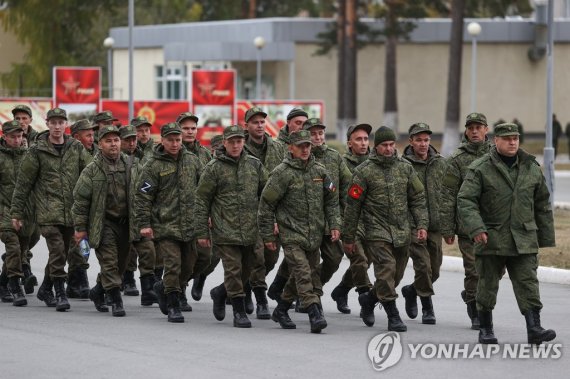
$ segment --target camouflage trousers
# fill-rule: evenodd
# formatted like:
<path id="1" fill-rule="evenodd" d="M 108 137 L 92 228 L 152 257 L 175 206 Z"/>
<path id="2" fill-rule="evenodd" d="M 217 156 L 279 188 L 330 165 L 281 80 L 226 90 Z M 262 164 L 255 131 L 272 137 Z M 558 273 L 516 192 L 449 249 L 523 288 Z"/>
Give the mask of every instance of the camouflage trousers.
<path id="1" fill-rule="evenodd" d="M 74 231 L 73 227 L 68 227 L 60 225 L 40 225 L 40 231 L 46 242 L 48 249 L 48 261 L 45 270 L 46 277 L 50 277 L 51 279 L 60 278 L 64 278 L 67 276 L 65 270 L 65 265 L 68 258 L 68 252 L 71 253 L 70 248 L 75 245 L 74 236 Z M 75 261 L 79 259 L 84 260 L 77 249 L 77 256 L 70 259 L 71 261 Z"/>
<path id="2" fill-rule="evenodd" d="M 442 260 L 442 239 L 441 234 L 429 232 L 427 241 L 423 242 L 418 241 L 414 231 L 412 234 L 412 242 L 409 248 L 409 255 L 413 262 L 414 276 L 414 281 L 413 285 L 418 295 L 422 297 L 432 296 L 434 294 L 433 287 L 433 283 L 438 279 Z"/>
<path id="3" fill-rule="evenodd" d="M 200 273 L 206 277 L 212 273 L 220 262 L 221 259 L 218 250 L 215 245 L 210 248 L 207 248 L 211 255 L 210 263 L 208 265 L 203 271 L 204 272 Z"/>
<path id="4" fill-rule="evenodd" d="M 267 289 L 266 276 L 270 271 L 274 269 L 279 257 L 280 244 L 277 241 L 277 248 L 275 252 L 266 248 L 260 236 L 258 239 L 254 248 L 254 261 L 249 280 L 252 288 L 262 288 Z"/>
<path id="5" fill-rule="evenodd" d="M 311 251 L 307 251 L 296 245 L 283 245 L 285 259 L 288 267 L 292 271 L 290 275 L 281 296 L 284 301 L 288 302 L 292 302 L 298 297 L 301 301 L 302 306 L 306 308 L 313 304 L 320 304 L 320 298 L 323 294 L 322 290 L 322 286 L 318 270 L 319 258 L 319 250 Z"/>
<path id="6" fill-rule="evenodd" d="M 368 269 L 372 262 L 363 246 L 361 239 L 357 237 L 352 254 L 348 256 L 351 264 L 342 277 L 341 284 L 343 287 L 350 288 L 356 287 L 357 289 L 362 288 L 371 288 L 372 286 L 368 274 Z"/>
<path id="7" fill-rule="evenodd" d="M 129 227 L 128 223 L 124 224 L 119 224 L 108 220 L 104 220 L 100 244 L 95 250 L 96 256 L 100 267 L 100 271 L 97 277 L 97 282 L 100 282 L 104 289 L 107 291 L 114 288 L 120 288 L 122 281 L 122 276 L 126 268 L 128 261 L 130 248 L 129 237 Z"/>
<path id="8" fill-rule="evenodd" d="M 369 240 L 365 242 L 364 246 L 372 260 L 374 267 L 375 279 L 374 290 L 378 299 L 382 302 L 387 302 L 397 299 L 396 288 L 403 277 L 408 259 L 409 245 L 395 248 L 391 243 L 384 241 L 373 241 Z"/>
<path id="9" fill-rule="evenodd" d="M 138 258 L 138 267 L 141 277 L 154 274 L 154 270 L 156 258 L 156 252 L 154 242 L 147 238 L 141 238 L 140 240 L 132 242 L 129 254 L 129 259 L 127 267 L 128 271 L 137 271 L 137 256 Z"/>
<path id="10" fill-rule="evenodd" d="M 505 265 L 508 272 L 519 309 L 522 314 L 531 309 L 542 309 L 542 304 L 540 300 L 539 285 L 537 277 L 537 269 L 538 265 L 537 254 L 522 254 L 515 256 L 498 256 L 494 255 L 476 256 L 475 260 L 477 271 L 479 275 L 476 298 L 478 310 L 489 311 L 493 310 L 495 306 L 500 280 L 504 273 Z"/>
<path id="11" fill-rule="evenodd" d="M 157 242 L 155 251 L 160 252 L 164 260 L 164 274 L 163 278 L 164 290 L 166 294 L 173 292 L 181 292 L 181 288 L 190 280 L 198 260 L 198 255 L 194 240 L 188 241 L 181 241 L 170 239 L 162 239 Z M 196 269 L 203 270 L 207 264 L 202 267 Z"/>
<path id="12" fill-rule="evenodd" d="M 474 245 L 470 239 L 462 237 L 458 237 L 458 245 L 462 255 L 465 274 L 464 280 L 465 298 L 465 302 L 468 303 L 474 300 L 476 295 L 478 279 L 479 279 L 477 271 L 475 266 Z"/>
<path id="13" fill-rule="evenodd" d="M 22 264 L 28 260 L 26 258 L 30 239 L 21 235 L 13 230 L 3 230 L 0 234 L 0 238 L 5 246 L 5 258 L 2 269 L 3 272 L 7 272 L 7 276 L 10 278 L 15 277 L 23 277 Z"/>
<path id="14" fill-rule="evenodd" d="M 221 258 L 224 270 L 224 284 L 229 298 L 241 297 L 245 297 L 244 289 L 244 285 L 249 279 L 255 258 L 254 255 L 254 245 L 245 246 L 237 245 L 220 245 L 214 244 L 214 246 Z"/>
<path id="15" fill-rule="evenodd" d="M 36 245 L 39 241 L 41 237 L 41 235 L 39 227 L 37 224 L 34 224 L 31 233 L 28 237 L 29 239 L 29 243 L 28 250 L 25 255 L 22 256 L 22 265 L 27 265 L 31 267 L 31 259 L 33 258 L 33 254 L 31 251 Z"/>

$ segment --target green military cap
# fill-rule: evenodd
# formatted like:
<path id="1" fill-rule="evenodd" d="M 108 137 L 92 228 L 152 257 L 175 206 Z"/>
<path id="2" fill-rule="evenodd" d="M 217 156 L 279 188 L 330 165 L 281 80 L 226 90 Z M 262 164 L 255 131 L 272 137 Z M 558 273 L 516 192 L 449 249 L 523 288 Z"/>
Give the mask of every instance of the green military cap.
<path id="1" fill-rule="evenodd" d="M 82 119 L 77 121 L 70 127 L 72 135 L 76 133 L 81 130 L 90 130 L 95 128 L 96 126 L 94 125 L 86 119 Z"/>
<path id="2" fill-rule="evenodd" d="M 110 126 L 106 126 L 99 129 L 98 136 L 99 140 L 100 140 L 105 136 L 108 134 L 114 133 L 120 136 L 120 132 L 118 128 L 117 127 L 113 125 L 108 125 Z"/>
<path id="3" fill-rule="evenodd" d="M 485 115 L 481 113 L 477 113 L 475 112 L 467 115 L 466 119 L 465 126 L 467 126 L 472 123 L 479 123 L 484 125 L 487 126 L 487 120 Z"/>
<path id="4" fill-rule="evenodd" d="M 308 117 L 308 113 L 306 111 L 299 107 L 295 107 L 288 113 L 287 117 L 287 121 L 299 116 L 303 116 Z"/>
<path id="5" fill-rule="evenodd" d="M 393 130 L 390 128 L 386 126 L 382 126 L 375 132 L 374 139 L 374 146 L 376 146 L 384 142 L 389 141 L 396 141 L 396 136 Z"/>
<path id="6" fill-rule="evenodd" d="M 118 121 L 118 119 L 114 117 L 113 116 L 112 112 L 108 111 L 104 111 L 97 113 L 93 118 L 93 122 L 96 123 L 102 122 L 105 121 Z"/>
<path id="7" fill-rule="evenodd" d="M 224 138 L 222 134 L 218 135 L 215 135 L 215 136 L 211 138 L 210 143 L 212 149 L 215 150 L 219 149 L 222 145 L 223 140 Z"/>
<path id="8" fill-rule="evenodd" d="M 504 123 L 496 126 L 494 130 L 494 134 L 498 137 L 511 136 L 517 135 L 518 136 L 520 135 L 518 126 L 516 124 L 510 123 Z"/>
<path id="9" fill-rule="evenodd" d="M 50 109 L 47 113 L 47 117 L 48 121 L 49 119 L 58 117 L 67 120 L 67 115 L 65 110 L 61 108 L 52 108 L 54 109 Z"/>
<path id="10" fill-rule="evenodd" d="M 134 127 L 139 127 L 143 125 L 147 125 L 152 126 L 152 125 L 149 121 L 145 116 L 137 116 L 131 120 L 131 125 L 136 126 Z"/>
<path id="11" fill-rule="evenodd" d="M 347 134 L 347 139 L 351 139 L 350 138 L 352 134 L 353 133 L 358 130 L 364 130 L 369 136 L 372 130 L 372 126 L 368 124 L 357 124 L 355 125 L 351 125 L 348 127 Z"/>
<path id="12" fill-rule="evenodd" d="M 292 132 L 289 136 L 288 143 L 291 144 L 296 145 L 300 145 L 306 143 L 311 143 L 311 139 L 310 138 L 311 136 L 309 131 L 303 129 L 298 131 Z"/>
<path id="13" fill-rule="evenodd" d="M 124 139 L 138 135 L 137 134 L 136 129 L 134 126 L 130 125 L 125 125 L 119 128 L 120 134 L 120 138 L 123 139 Z"/>
<path id="14" fill-rule="evenodd" d="M 326 127 L 319 118 L 309 118 L 311 119 L 307 119 L 303 124 L 303 128 L 304 130 L 308 130 L 314 127 L 318 127 L 324 129 L 326 129 Z"/>
<path id="15" fill-rule="evenodd" d="M 410 126 L 408 131 L 409 133 L 410 138 L 411 137 L 417 134 L 423 133 L 427 133 L 431 135 L 432 133 L 428 124 L 420 122 L 414 124 Z"/>
<path id="16" fill-rule="evenodd" d="M 245 115 L 245 122 L 247 123 L 253 116 L 258 115 L 262 115 L 264 118 L 267 117 L 267 113 L 264 112 L 261 108 L 257 107 L 253 107 L 249 109 L 248 109 Z"/>
<path id="17" fill-rule="evenodd" d="M 2 131 L 4 135 L 9 134 L 16 131 L 22 131 L 23 133 L 23 129 L 21 127 L 19 122 L 15 120 L 10 120 L 12 121 L 7 121 L 2 124 Z"/>
<path id="18" fill-rule="evenodd" d="M 171 122 L 166 124 L 161 127 L 161 137 L 164 137 L 171 134 L 180 134 L 182 133 L 182 129 L 180 128 L 179 124 L 175 122 Z"/>
<path id="19" fill-rule="evenodd" d="M 245 138 L 245 134 L 244 130 L 241 126 L 237 125 L 233 125 L 225 128 L 223 132 L 223 136 L 224 140 L 227 140 L 234 137 L 238 137 Z"/>
<path id="20" fill-rule="evenodd" d="M 18 104 L 20 105 L 16 105 L 12 110 L 12 114 L 15 116 L 17 112 L 22 112 L 27 113 L 31 118 L 32 116 L 32 112 L 30 107 L 26 105 L 22 104 Z"/>
<path id="21" fill-rule="evenodd" d="M 177 117 L 176 122 L 179 123 L 186 119 L 190 119 L 197 123 L 198 123 L 199 119 L 197 116 L 190 112 L 186 112 L 182 113 Z"/>

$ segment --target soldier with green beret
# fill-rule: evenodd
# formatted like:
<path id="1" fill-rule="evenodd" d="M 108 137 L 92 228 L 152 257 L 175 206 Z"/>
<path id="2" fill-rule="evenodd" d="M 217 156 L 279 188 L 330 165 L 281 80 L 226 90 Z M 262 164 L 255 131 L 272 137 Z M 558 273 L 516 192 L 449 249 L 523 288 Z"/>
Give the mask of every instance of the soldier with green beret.
<path id="1" fill-rule="evenodd" d="M 293 300 L 298 297 L 308 312 L 311 332 L 320 333 L 327 325 L 321 306 L 322 287 L 318 268 L 319 262 L 319 252 L 325 233 L 326 223 L 330 229 L 330 238 L 333 243 L 339 240 L 341 222 L 338 202 L 339 198 L 335 185 L 322 164 L 318 163 L 311 153 L 311 133 L 307 130 L 292 132 L 288 137 L 288 147 L 289 153 L 281 164 L 274 169 L 262 194 L 258 212 L 258 222 L 261 236 L 268 249 L 275 250 L 278 240 L 283 247 L 286 262 L 291 273 L 272 316 L 273 321 L 278 322 L 284 330 L 297 328 L 289 317 L 288 312 Z M 274 222 L 277 223 L 279 234 L 275 234 Z"/>
<path id="2" fill-rule="evenodd" d="M 374 134 L 374 149 L 368 160 L 355 169 L 348 192 L 343 228 L 343 241 L 346 254 L 350 256 L 353 252 L 359 220 L 364 227 L 364 244 L 373 262 L 376 280 L 373 289 L 358 296 L 361 307 L 361 317 L 367 326 L 373 326 L 375 321 L 374 314 L 375 305 L 380 301 L 388 317 L 388 330 L 402 332 L 408 330 L 399 315 L 395 300 L 398 296 L 395 289 L 403 277 L 407 261 L 410 242 L 411 219 L 417 230 L 416 235 L 417 241 L 425 241 L 427 237 L 428 220 L 424 188 L 417 174 L 410 163 L 398 156 L 395 146 L 396 136 L 392 129 L 382 125 Z"/>
<path id="3" fill-rule="evenodd" d="M 151 129 L 152 125 L 148 119 L 144 116 L 138 116 L 130 120 L 132 121 L 129 123 L 136 128 L 137 134 L 137 143 L 138 147 L 142 150 L 144 155 L 148 155 L 153 156 L 154 150 L 154 141 L 151 135 Z"/>
<path id="4" fill-rule="evenodd" d="M 217 154 L 211 162 L 207 164 L 200 179 L 196 197 L 195 214 L 196 212 L 195 225 L 198 242 L 202 247 L 214 246 L 221 258 L 224 269 L 224 282 L 210 291 L 214 304 L 214 315 L 219 321 L 225 318 L 225 298 L 230 297 L 234 316 L 233 323 L 234 327 L 245 328 L 251 327 L 251 323 L 246 314 L 244 298 L 245 297 L 244 286 L 250 275 L 254 258 L 254 248 L 257 238 L 257 210 L 260 194 L 267 181 L 267 173 L 259 159 L 249 155 L 244 151 L 245 135 L 242 126 L 235 125 L 224 128 L 224 150 Z M 208 224 L 211 219 L 211 230 Z"/>
<path id="5" fill-rule="evenodd" d="M 38 133 L 31 125 L 33 118 L 32 111 L 30 107 L 26 105 L 22 104 L 18 104 L 11 111 L 13 115 L 14 120 L 19 122 L 24 132 L 24 139 L 23 143 L 25 143 L 26 147 L 31 145 L 35 140 L 38 134 Z"/>
<path id="6" fill-rule="evenodd" d="M 470 165 L 458 195 L 458 205 L 459 219 L 465 231 L 474 244 L 475 263 L 479 277 L 476 299 L 480 325 L 479 342 L 486 344 L 497 344 L 493 328 L 492 311 L 495 307 L 499 283 L 505 266 L 509 274 L 519 309 L 526 319 L 527 335 L 527 342 L 534 345 L 553 340 L 556 336 L 555 330 L 546 330 L 541 326 L 540 313 L 542 307 L 537 276 L 538 256 L 539 248 L 555 246 L 555 237 L 552 207 L 545 179 L 535 157 L 519 148 L 519 134 L 517 124 L 501 124 L 495 127 L 495 145 L 488 154 L 476 160 Z"/>
<path id="7" fill-rule="evenodd" d="M 487 118 L 484 114 L 475 112 L 467 115 L 465 124 L 464 141 L 447 160 L 447 167 L 441 186 L 440 225 L 441 233 L 448 246 L 454 243 L 456 234 L 458 238 L 458 245 L 462 255 L 465 273 L 464 286 L 461 296 L 466 305 L 471 324 L 472 330 L 479 330 L 479 324 L 475 299 L 478 277 L 475 265 L 475 258 L 473 252 L 473 243 L 462 226 L 458 221 L 457 208 L 457 195 L 465 177 L 469 165 L 475 160 L 487 154 L 491 146 L 487 136 L 488 130 Z"/>

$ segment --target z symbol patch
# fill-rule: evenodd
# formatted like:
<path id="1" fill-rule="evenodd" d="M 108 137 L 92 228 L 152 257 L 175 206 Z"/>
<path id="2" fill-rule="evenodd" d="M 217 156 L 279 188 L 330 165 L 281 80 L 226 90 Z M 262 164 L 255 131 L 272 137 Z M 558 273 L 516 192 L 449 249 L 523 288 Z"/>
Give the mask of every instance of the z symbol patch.
<path id="1" fill-rule="evenodd" d="M 145 181 L 144 181 L 140 189 L 140 190 L 142 193 L 146 193 L 150 190 L 152 186 L 149 182 Z"/>

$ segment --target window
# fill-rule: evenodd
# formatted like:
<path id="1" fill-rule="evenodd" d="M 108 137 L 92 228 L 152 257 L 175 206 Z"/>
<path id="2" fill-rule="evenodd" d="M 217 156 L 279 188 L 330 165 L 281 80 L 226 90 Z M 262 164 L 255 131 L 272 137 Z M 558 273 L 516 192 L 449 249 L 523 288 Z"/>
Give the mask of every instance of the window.
<path id="1" fill-rule="evenodd" d="M 178 100 L 183 99 L 187 99 L 187 72 L 186 65 L 170 65 L 166 66 L 155 66 L 155 72 L 156 94 L 158 99 Z"/>

